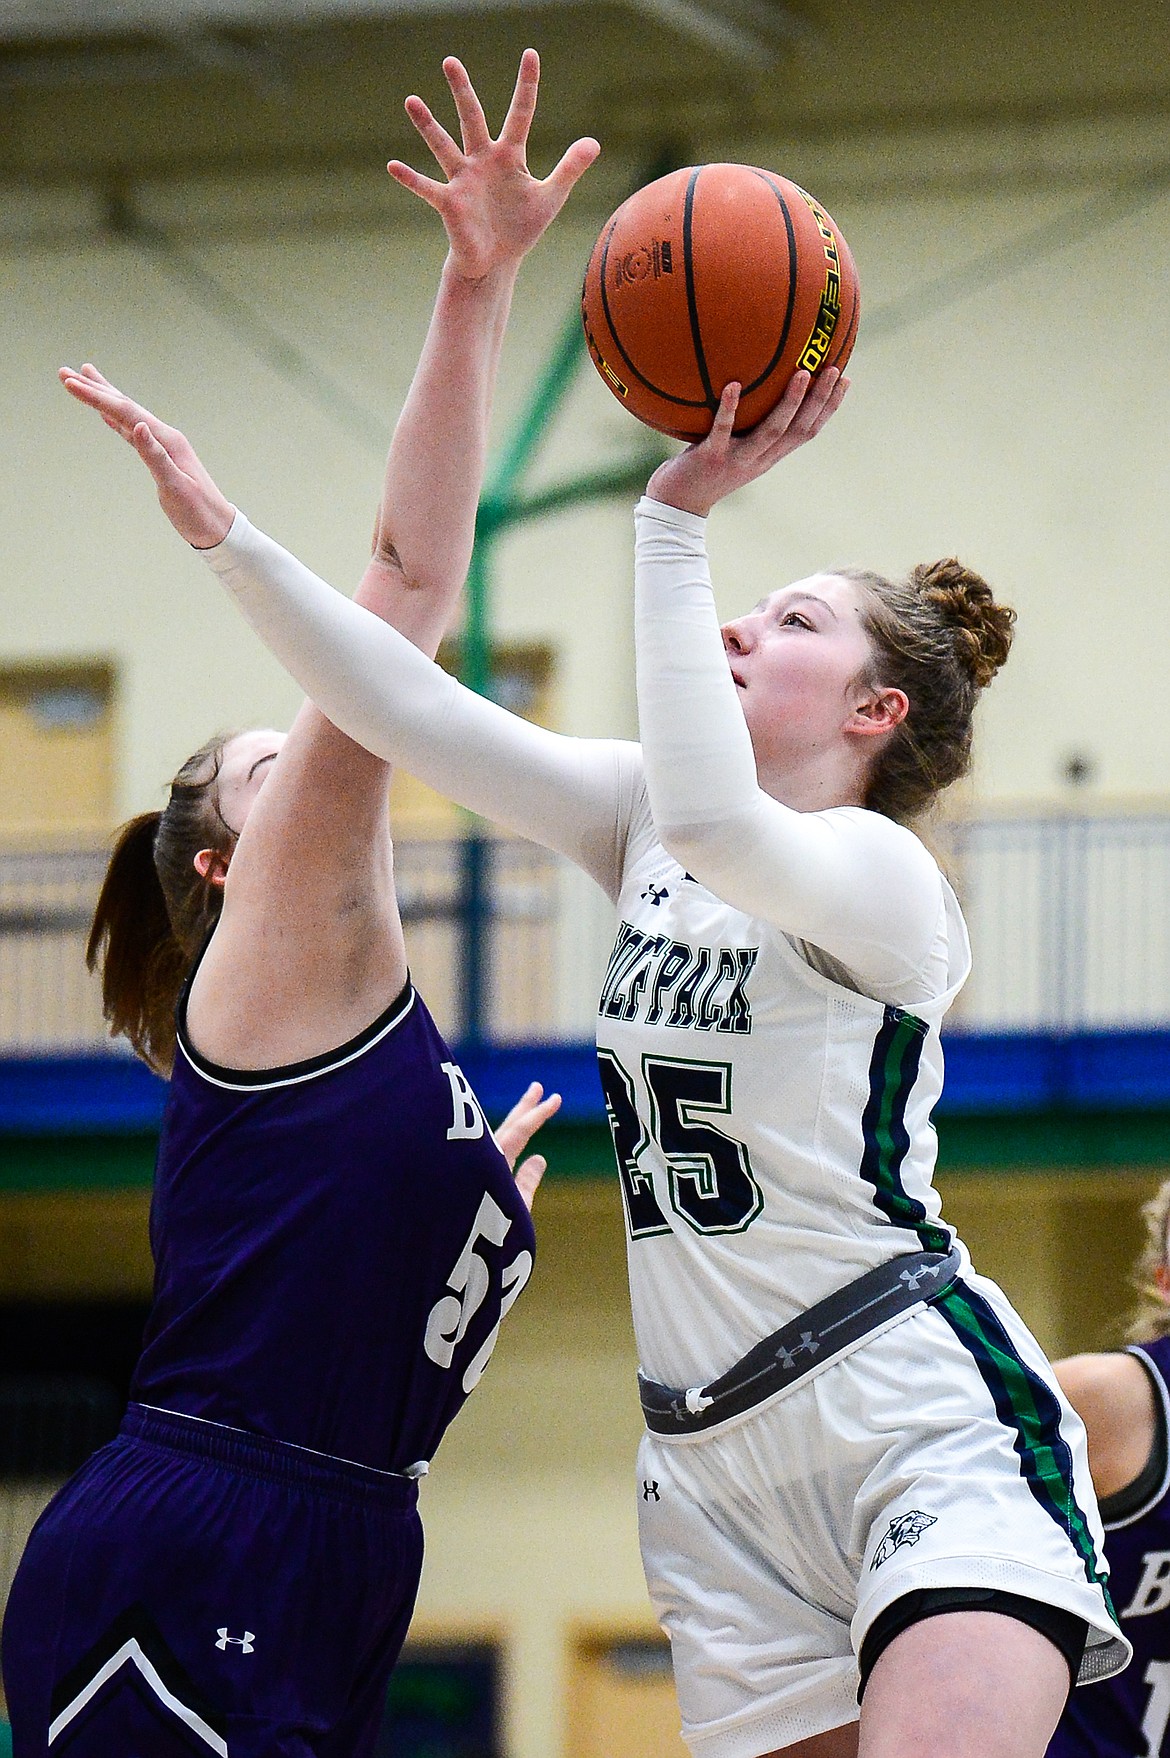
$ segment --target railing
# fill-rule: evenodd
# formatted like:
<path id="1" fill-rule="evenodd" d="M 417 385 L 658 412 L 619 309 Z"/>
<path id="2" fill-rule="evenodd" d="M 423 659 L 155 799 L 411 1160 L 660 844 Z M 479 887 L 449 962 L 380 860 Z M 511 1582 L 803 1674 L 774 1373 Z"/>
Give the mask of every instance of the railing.
<path id="1" fill-rule="evenodd" d="M 104 851 L 91 849 L 54 852 L 0 852 L 0 1052 L 30 1052 L 101 1043 L 105 1038 L 98 987 L 85 968 L 84 951 L 91 916 L 105 865 Z"/>
<path id="2" fill-rule="evenodd" d="M 946 824 L 935 838 L 964 904 L 975 950 L 974 971 L 953 1015 L 954 1026 L 979 1031 L 1131 1028 L 1170 1025 L 1170 813 L 1123 816 L 985 816 Z M 597 994 L 614 930 L 614 910 L 594 884 L 566 862 L 526 842 L 495 839 L 403 841 L 396 846 L 396 874 L 413 977 L 446 1034 L 504 1042 L 591 1038 Z M 0 1055 L 101 1046 L 106 1041 L 96 984 L 84 969 L 85 935 L 105 862 L 101 850 L 37 853 L 0 851 Z"/>
<path id="3" fill-rule="evenodd" d="M 972 1030 L 1061 1031 L 1164 1026 L 1170 1022 L 1170 814 L 1145 813 L 1113 816 L 978 817 L 950 824 L 944 839 L 970 930 L 974 957 L 972 975 L 959 1000 L 954 1022 Z"/>
<path id="4" fill-rule="evenodd" d="M 445 1034 L 502 1041 L 589 1038 L 597 994 L 613 934 L 614 911 L 600 890 L 578 869 L 532 844 L 513 839 L 400 841 L 395 846 L 396 881 L 413 978 Z M 48 1053 L 108 1045 L 97 982 L 85 969 L 84 952 L 89 925 L 106 862 L 103 850 L 0 851 L 0 1055 Z"/>

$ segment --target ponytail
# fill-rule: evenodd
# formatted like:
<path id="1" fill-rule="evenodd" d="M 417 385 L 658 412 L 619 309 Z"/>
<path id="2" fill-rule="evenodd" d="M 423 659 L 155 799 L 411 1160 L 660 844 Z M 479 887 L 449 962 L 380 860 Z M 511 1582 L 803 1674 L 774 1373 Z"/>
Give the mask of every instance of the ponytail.
<path id="1" fill-rule="evenodd" d="M 143 813 L 126 823 L 119 832 L 97 902 L 86 949 L 87 968 L 100 971 L 104 1015 L 112 1036 L 125 1036 L 139 1056 L 158 1074 L 170 1076 L 175 1050 L 174 1012 L 185 976 L 219 916 L 223 893 L 194 870 L 194 855 L 207 846 L 229 854 L 232 837 L 218 810 L 216 785 L 225 738 L 215 738 L 185 762 L 172 783 L 166 810 Z"/>
<path id="2" fill-rule="evenodd" d="M 126 1036 L 135 1050 L 157 1073 L 170 1074 L 175 1044 L 173 1010 L 187 965 L 186 957 L 173 931 L 162 886 L 154 863 L 154 845 L 163 813 L 154 810 L 135 817 L 119 833 L 96 906 L 86 951 L 86 963 L 91 972 L 100 967 L 104 1016 L 113 1036 Z"/>

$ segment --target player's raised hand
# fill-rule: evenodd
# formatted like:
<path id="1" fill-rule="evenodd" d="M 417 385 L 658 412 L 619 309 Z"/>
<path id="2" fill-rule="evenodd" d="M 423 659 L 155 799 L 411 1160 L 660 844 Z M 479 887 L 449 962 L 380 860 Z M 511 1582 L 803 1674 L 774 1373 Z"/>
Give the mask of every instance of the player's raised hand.
<path id="1" fill-rule="evenodd" d="M 532 1155 L 517 1167 L 517 1162 L 533 1136 L 555 1113 L 561 1105 L 561 1095 L 554 1093 L 545 1098 L 541 1084 L 534 1081 L 493 1133 L 497 1144 L 514 1173 L 516 1186 L 531 1212 L 536 1191 L 547 1167 L 547 1162 L 542 1155 Z"/>
<path id="2" fill-rule="evenodd" d="M 209 548 L 221 541 L 231 527 L 235 510 L 218 489 L 182 432 L 165 424 L 110 383 L 92 364 L 80 368 L 62 367 L 58 375 L 66 390 L 80 402 L 98 411 L 105 423 L 133 447 L 154 477 L 160 504 L 177 532 L 195 548 Z"/>
<path id="3" fill-rule="evenodd" d="M 707 437 L 658 467 L 646 488 L 649 497 L 704 516 L 719 500 L 762 475 L 801 446 L 817 436 L 841 404 L 851 382 L 835 368 L 825 368 L 814 377 L 803 369 L 794 374 L 776 408 L 750 431 L 737 437 L 732 431 L 741 386 L 733 383 L 724 388 L 712 428 Z"/>
<path id="4" fill-rule="evenodd" d="M 433 180 L 396 159 L 387 165 L 390 176 L 439 212 L 448 236 L 453 268 L 467 279 L 480 279 L 499 267 L 517 264 L 542 235 L 600 149 L 596 140 L 583 137 L 572 144 L 546 179 L 535 179 L 527 168 L 526 149 L 539 86 L 539 56 L 529 48 L 523 54 L 511 103 L 498 138 L 492 139 L 480 101 L 462 63 L 455 56 L 444 59 L 443 70 L 456 105 L 462 141 L 458 145 L 419 96 L 406 98 L 406 112 L 443 172 L 446 181 Z"/>

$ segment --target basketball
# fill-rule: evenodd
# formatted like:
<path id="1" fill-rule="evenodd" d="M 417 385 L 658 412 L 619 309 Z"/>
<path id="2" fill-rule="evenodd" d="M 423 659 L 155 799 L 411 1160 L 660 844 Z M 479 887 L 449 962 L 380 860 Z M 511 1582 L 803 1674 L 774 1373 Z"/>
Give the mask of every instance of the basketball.
<path id="1" fill-rule="evenodd" d="M 720 163 L 680 169 L 649 184 L 627 199 L 604 225 L 590 257 L 582 294 L 582 316 L 590 356 L 610 391 L 643 423 L 675 437 L 694 441 L 709 432 L 723 387 L 734 380 L 743 386 L 734 430 L 750 430 L 774 408 L 796 369 L 843 368 L 852 350 L 859 319 L 858 281 L 851 253 L 838 227 L 818 202 L 798 185 L 774 173 L 744 165 Z"/>

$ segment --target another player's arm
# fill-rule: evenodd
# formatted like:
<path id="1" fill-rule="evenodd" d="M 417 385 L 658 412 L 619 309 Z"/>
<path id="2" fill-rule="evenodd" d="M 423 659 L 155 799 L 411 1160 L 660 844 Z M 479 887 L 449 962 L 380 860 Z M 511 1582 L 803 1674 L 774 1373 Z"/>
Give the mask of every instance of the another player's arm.
<path id="1" fill-rule="evenodd" d="M 1150 1376 L 1134 1354 L 1120 1352 L 1079 1355 L 1054 1363 L 1054 1371 L 1064 1393 L 1086 1426 L 1090 1467 L 1098 1497 L 1114 1496 L 1136 1480 L 1147 1463 L 1156 1435 L 1155 1393 Z"/>
<path id="2" fill-rule="evenodd" d="M 613 897 L 618 893 L 628 827 L 644 795 L 639 747 L 620 741 L 566 737 L 534 725 L 458 684 L 400 634 L 331 588 L 280 545 L 239 518 L 225 541 L 205 557 L 256 633 L 334 723 L 359 742 L 477 814 L 576 861 Z"/>
<path id="3" fill-rule="evenodd" d="M 192 1026 L 202 1046 L 219 1060 L 285 1060 L 311 1053 L 305 1030 L 326 1044 L 342 1040 L 376 1012 L 405 977 L 405 951 L 393 892 L 386 801 L 388 764 L 355 745 L 308 703 L 301 711 L 231 861 L 220 930 L 202 966 L 191 1004 Z M 460 115 L 464 144 L 461 151 L 417 98 L 407 108 L 449 178 L 440 186 L 400 166 L 391 170 L 439 210 L 451 245 L 423 354 L 390 448 L 370 563 L 356 599 L 432 655 L 451 616 L 469 562 L 499 352 L 519 261 L 551 220 L 597 148 L 579 141 L 543 184 L 527 175 L 523 153 L 536 99 L 538 63 L 526 53 L 501 138 L 493 142 L 466 72 L 454 59 L 444 66 Z M 220 542 L 233 513 L 182 440 L 88 369 L 66 385 L 133 441 L 156 476 L 165 510 L 197 548 Z M 177 464 L 188 468 L 164 490 L 164 475 Z"/>
<path id="4" fill-rule="evenodd" d="M 476 506 L 485 463 L 494 384 L 515 281 L 521 261 L 545 231 L 600 148 L 591 138 L 574 141 L 547 179 L 534 179 L 526 164 L 527 142 L 539 90 L 539 58 L 531 48 L 522 56 L 513 97 L 498 139 L 492 140 L 481 106 L 462 63 L 450 56 L 442 65 L 459 114 L 462 142 L 458 146 L 418 96 L 407 99 L 407 113 L 444 175 L 439 182 L 396 160 L 387 165 L 392 178 L 440 214 L 450 243 L 431 327 L 390 448 L 368 574 L 391 595 L 398 613 L 386 619 L 413 637 L 415 616 L 427 620 L 415 644 L 433 654 L 446 623 L 432 624 L 427 601 L 449 597 L 448 614 L 466 576 L 474 540 Z"/>
<path id="5" fill-rule="evenodd" d="M 235 511 L 205 470 L 185 437 L 123 398 L 138 419 L 128 421 L 126 434 L 153 473 L 162 506 L 178 533 L 203 555 L 262 640 L 340 731 L 386 762 L 396 762 L 472 811 L 575 861 L 613 897 L 618 893 L 628 826 L 644 795 L 639 747 L 622 741 L 572 738 L 538 727 L 457 684 L 400 632 L 337 592 Z"/>
<path id="6" fill-rule="evenodd" d="M 226 865 L 215 855 L 207 875 L 225 888 L 220 926 L 202 963 L 188 1015 L 198 1046 L 216 1061 L 243 1067 L 299 1060 L 347 1039 L 378 1013 L 405 979 L 405 953 L 393 894 L 386 793 L 388 768 L 345 738 L 310 704 L 303 705 Z M 161 505 L 179 534 L 196 549 L 212 549 L 230 529 L 235 513 L 184 437 L 110 384 L 90 365 L 78 372 L 62 369 L 64 386 L 132 444 L 154 477 Z M 352 901 L 349 921 L 341 905 L 347 883 Z M 299 842 L 300 866 L 290 858 Z"/>
<path id="7" fill-rule="evenodd" d="M 423 351 L 390 446 L 369 564 L 357 589 L 356 600 L 433 657 L 454 609 L 471 557 L 499 355 L 520 262 L 551 221 L 597 150 L 594 142 L 577 142 L 543 183 L 529 175 L 524 157 L 539 84 L 539 59 L 527 50 L 500 136 L 494 140 L 463 64 L 451 57 L 443 65 L 460 120 L 459 146 L 416 96 L 407 100 L 407 111 L 444 175 L 438 183 L 394 161 L 390 174 L 438 211 L 450 247 Z M 246 1044 L 259 1021 L 294 1018 L 300 997 L 310 990 L 317 1019 L 306 1022 L 328 1042 L 340 1041 L 384 1004 L 405 977 L 405 951 L 393 887 L 386 805 L 389 765 L 353 743 L 315 708 L 306 704 L 292 730 L 274 780 L 257 801 L 230 871 L 222 925 L 192 994 L 192 1030 L 239 1016 L 239 1035 Z M 273 884 L 296 899 L 291 922 L 270 909 Z M 241 977 L 255 1004 L 240 1017 Z M 322 1018 L 324 997 L 334 998 L 335 1017 Z"/>

